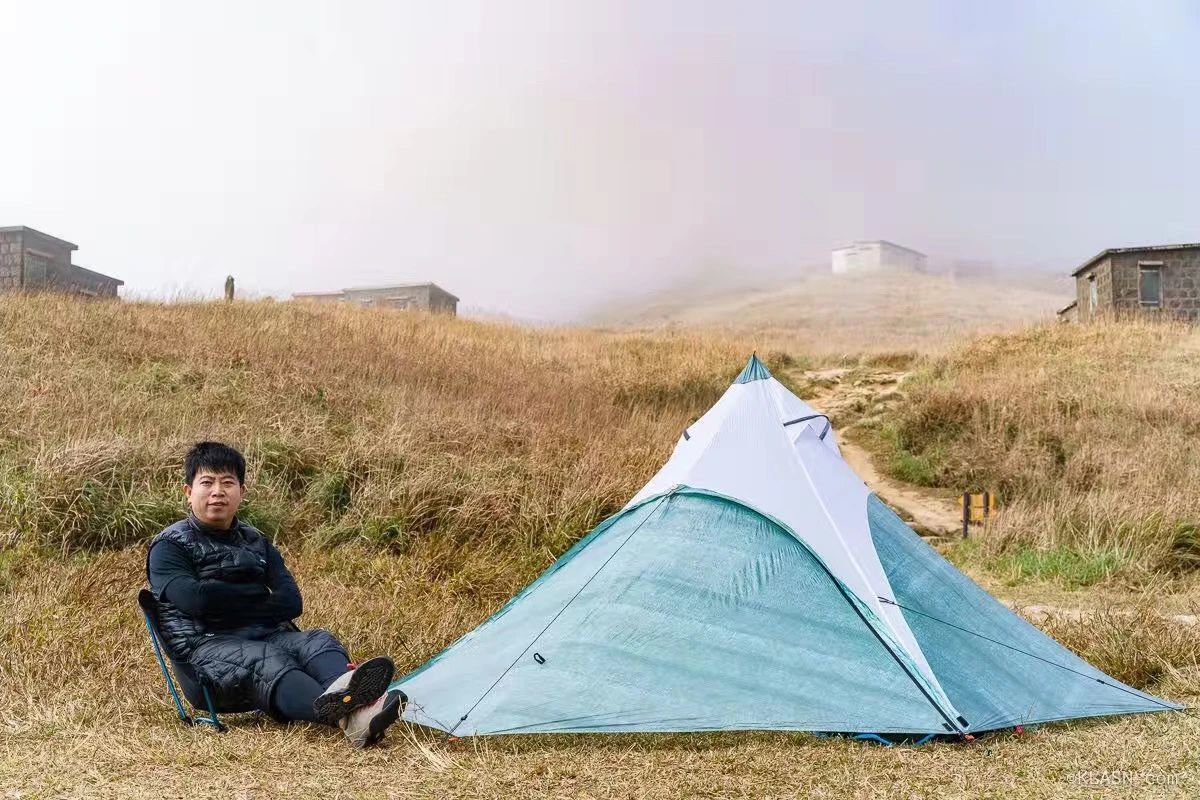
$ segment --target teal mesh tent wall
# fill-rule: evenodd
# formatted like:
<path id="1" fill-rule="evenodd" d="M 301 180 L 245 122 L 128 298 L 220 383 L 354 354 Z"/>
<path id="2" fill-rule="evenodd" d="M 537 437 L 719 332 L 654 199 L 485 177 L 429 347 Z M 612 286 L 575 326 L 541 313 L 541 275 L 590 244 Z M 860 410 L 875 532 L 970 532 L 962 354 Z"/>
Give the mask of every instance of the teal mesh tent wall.
<path id="1" fill-rule="evenodd" d="M 995 600 L 933 550 L 878 498 L 871 496 L 869 515 L 872 536 L 898 603 L 937 676 L 959 710 L 970 720 L 973 731 L 1064 719 L 1180 708 L 1123 684 L 1097 670 Z"/>
<path id="2" fill-rule="evenodd" d="M 600 525 L 487 621 L 397 683 L 411 697 L 406 719 L 461 736 L 514 733 L 771 729 L 890 734 L 959 734 L 1056 719 L 1179 708 L 1102 674 L 1005 608 L 940 557 L 875 497 L 845 464 L 827 420 L 781 386 L 755 358 L 712 410 L 683 433 L 669 462 L 623 510 Z"/>

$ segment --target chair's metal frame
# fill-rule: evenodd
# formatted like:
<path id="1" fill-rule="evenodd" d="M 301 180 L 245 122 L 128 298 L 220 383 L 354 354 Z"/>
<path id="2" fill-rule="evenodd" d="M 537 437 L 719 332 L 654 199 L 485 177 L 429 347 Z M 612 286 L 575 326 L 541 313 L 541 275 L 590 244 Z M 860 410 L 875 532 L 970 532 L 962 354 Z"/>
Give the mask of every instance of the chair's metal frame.
<path id="1" fill-rule="evenodd" d="M 219 719 L 209 688 L 201 682 L 201 686 L 208 712 L 208 717 L 198 715 L 192 716 L 186 713 L 174 679 L 164 657 L 157 629 L 157 622 L 140 601 L 139 603 L 154 652 L 181 721 L 187 725 L 207 725 L 219 732 L 224 732 L 228 729 Z"/>

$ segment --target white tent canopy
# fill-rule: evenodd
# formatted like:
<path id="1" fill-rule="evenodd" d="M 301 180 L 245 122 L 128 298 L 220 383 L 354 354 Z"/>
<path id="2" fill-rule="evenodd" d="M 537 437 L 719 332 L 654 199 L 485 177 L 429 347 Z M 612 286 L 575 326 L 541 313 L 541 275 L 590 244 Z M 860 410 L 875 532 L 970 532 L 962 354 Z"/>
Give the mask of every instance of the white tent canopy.
<path id="1" fill-rule="evenodd" d="M 669 461 L 630 502 L 632 506 L 679 485 L 702 489 L 737 499 L 795 531 L 834 574 L 887 625 L 888 631 L 915 663 L 946 710 L 958 714 L 938 683 L 900 610 L 873 545 L 868 524 L 869 489 L 841 457 L 829 419 L 798 398 L 769 373 L 755 356 L 714 407 L 682 434 Z"/>

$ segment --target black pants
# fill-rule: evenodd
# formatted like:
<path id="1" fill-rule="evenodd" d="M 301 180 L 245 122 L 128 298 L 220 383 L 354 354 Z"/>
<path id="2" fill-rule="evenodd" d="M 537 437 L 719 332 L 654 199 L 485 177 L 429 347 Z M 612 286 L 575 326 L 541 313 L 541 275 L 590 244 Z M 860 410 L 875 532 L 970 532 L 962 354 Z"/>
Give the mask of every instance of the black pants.
<path id="1" fill-rule="evenodd" d="M 271 699 L 271 710 L 277 717 L 287 720 L 318 722 L 313 709 L 313 701 L 340 676 L 347 671 L 347 658 L 343 652 L 325 652 L 311 659 L 303 669 L 294 669 L 285 673 L 276 684 Z"/>
<path id="2" fill-rule="evenodd" d="M 206 635 L 195 646 L 189 658 L 194 669 L 209 681 L 218 708 L 251 706 L 275 714 L 281 708 L 274 698 L 292 696 L 302 684 L 309 691 L 322 680 L 318 693 L 344 671 L 348 660 L 345 647 L 328 631 L 317 629 L 298 631 L 280 629 L 269 632 L 265 637 L 247 637 L 236 632 Z M 295 707 L 289 703 L 287 719 L 307 719 L 312 716 L 311 709 L 297 717 Z M 279 684 L 290 675 L 286 694 L 280 695 Z"/>

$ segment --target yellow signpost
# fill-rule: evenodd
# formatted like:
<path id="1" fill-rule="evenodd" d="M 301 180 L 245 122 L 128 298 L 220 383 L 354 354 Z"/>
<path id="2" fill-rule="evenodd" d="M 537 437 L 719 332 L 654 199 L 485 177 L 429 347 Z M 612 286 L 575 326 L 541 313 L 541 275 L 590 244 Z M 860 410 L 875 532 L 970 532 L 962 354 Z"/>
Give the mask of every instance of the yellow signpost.
<path id="1" fill-rule="evenodd" d="M 997 507 L 996 496 L 992 493 L 986 491 L 978 493 L 966 492 L 962 494 L 962 502 L 963 538 L 967 538 L 970 524 L 985 525 L 990 517 L 994 514 Z"/>

